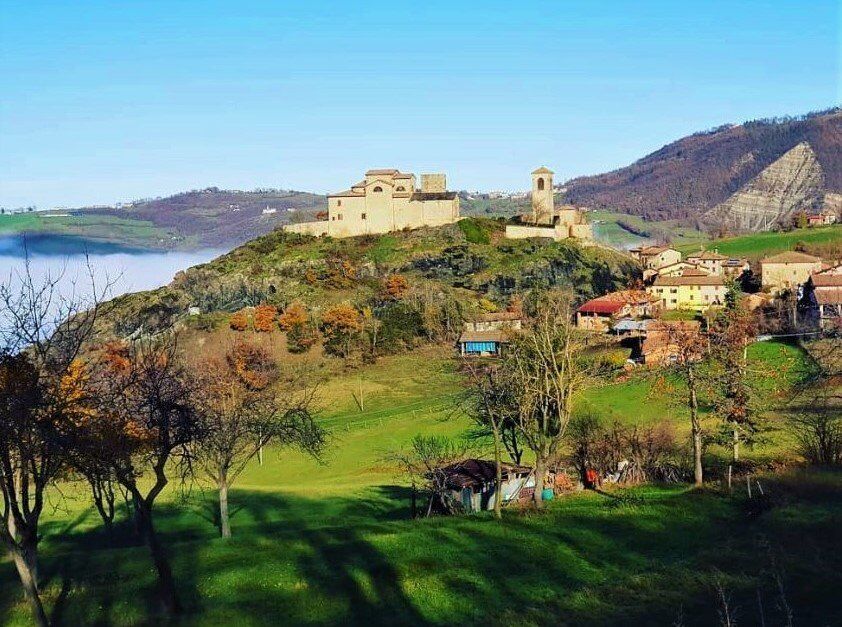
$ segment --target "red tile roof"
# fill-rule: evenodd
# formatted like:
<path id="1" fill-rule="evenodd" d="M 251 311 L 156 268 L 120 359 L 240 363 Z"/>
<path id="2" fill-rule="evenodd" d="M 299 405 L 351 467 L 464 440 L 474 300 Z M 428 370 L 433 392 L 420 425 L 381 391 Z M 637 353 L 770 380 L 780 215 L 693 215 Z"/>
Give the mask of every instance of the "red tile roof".
<path id="1" fill-rule="evenodd" d="M 658 301 L 653 296 L 644 291 L 638 290 L 625 290 L 614 292 L 588 301 L 578 308 L 579 313 L 594 313 L 611 315 L 619 311 L 627 305 L 644 305 Z"/>

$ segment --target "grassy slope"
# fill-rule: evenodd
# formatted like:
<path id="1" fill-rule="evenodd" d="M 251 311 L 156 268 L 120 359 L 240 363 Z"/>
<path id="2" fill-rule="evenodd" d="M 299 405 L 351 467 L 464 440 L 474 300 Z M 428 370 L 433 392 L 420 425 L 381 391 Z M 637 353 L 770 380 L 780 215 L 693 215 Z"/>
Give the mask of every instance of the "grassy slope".
<path id="1" fill-rule="evenodd" d="M 93 242 L 104 242 L 139 248 L 162 248 L 167 246 L 170 240 L 170 233 L 146 221 L 111 216 L 95 215 L 45 217 L 36 213 L 26 213 L 0 216 L 0 235 L 30 234 L 80 237 Z"/>
<path id="2" fill-rule="evenodd" d="M 645 230 L 658 229 L 669 233 L 672 237 L 674 246 L 689 245 L 695 245 L 708 239 L 705 234 L 690 227 L 681 225 L 679 220 L 653 221 L 647 221 L 638 216 L 601 210 L 595 210 L 587 214 L 594 226 L 594 231 L 597 239 L 611 246 L 624 249 L 648 243 L 648 239 L 630 232 L 619 225 L 620 220 Z"/>
<path id="3" fill-rule="evenodd" d="M 776 617 L 771 583 L 760 574 L 770 564 L 766 552 L 757 550 L 757 536 L 768 539 L 785 569 L 786 585 L 800 623 L 833 610 L 826 596 L 839 581 L 838 552 L 831 550 L 842 512 L 842 479 L 833 475 L 809 478 L 821 488 L 813 495 L 784 498 L 778 508 L 753 522 L 744 517 L 741 502 L 677 487 L 649 487 L 623 492 L 621 498 L 588 494 L 558 500 L 546 516 L 509 515 L 502 526 L 483 516 L 407 522 L 407 492 L 384 457 L 420 433 L 458 435 L 468 428 L 467 420 L 454 413 L 453 397 L 460 389 L 449 350 L 427 349 L 408 355 L 386 358 L 360 371 L 339 376 L 323 388 L 324 423 L 332 428 L 334 442 L 322 464 L 295 452 L 268 452 L 263 467 L 252 463 L 231 494 L 235 540 L 227 544 L 216 538 L 214 493 L 206 484 L 195 488 L 185 504 L 172 489 L 163 498 L 159 524 L 172 551 L 180 588 L 188 606 L 188 624 L 240 623 L 469 624 L 628 623 L 669 624 L 683 611 L 687 624 L 709 624 L 715 620 L 714 576 L 718 571 L 737 602 L 751 609 L 759 585 L 770 609 L 767 621 Z M 119 544 L 110 550 L 80 489 L 70 487 L 44 526 L 45 594 L 67 623 L 137 624 L 153 620 L 148 613 L 154 580 L 145 550 Z M 682 428 L 682 415 L 651 390 L 656 379 L 650 376 L 602 388 L 596 393 L 612 416 L 641 425 L 668 417 Z M 0 615 L 13 625 L 26 623 L 26 607 L 19 599 L 10 563 L 0 565 Z M 792 369 L 802 357 L 793 347 L 771 343 L 752 346 L 751 360 Z M 362 384 L 365 412 L 355 402 Z M 786 495 L 785 486 L 765 488 Z"/>
<path id="4" fill-rule="evenodd" d="M 747 257 L 751 259 L 758 259 L 765 256 L 794 249 L 795 245 L 800 242 L 808 244 L 823 244 L 842 241 L 842 224 L 828 227 L 799 229 L 783 233 L 760 233 L 706 242 L 707 249 L 717 248 L 721 254 Z M 698 250 L 698 245 L 689 244 L 677 246 L 684 254 Z"/>

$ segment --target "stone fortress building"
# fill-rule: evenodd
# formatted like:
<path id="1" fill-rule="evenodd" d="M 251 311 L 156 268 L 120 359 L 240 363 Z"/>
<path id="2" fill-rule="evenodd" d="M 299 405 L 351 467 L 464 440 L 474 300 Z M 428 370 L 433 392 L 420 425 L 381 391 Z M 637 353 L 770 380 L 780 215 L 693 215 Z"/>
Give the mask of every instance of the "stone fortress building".
<path id="1" fill-rule="evenodd" d="M 415 174 L 403 173 L 396 169 L 373 169 L 365 172 L 365 178 L 347 190 L 328 195 L 327 219 L 287 225 L 284 230 L 291 232 L 320 236 L 346 237 L 370 234 L 379 234 L 425 226 L 438 226 L 457 222 L 460 218 L 458 194 L 446 190 L 446 178 L 444 174 L 422 174 L 420 190 L 417 186 Z"/>
<path id="2" fill-rule="evenodd" d="M 532 172 L 532 214 L 521 215 L 520 224 L 506 226 L 506 237 L 514 239 L 538 238 L 550 238 L 557 240 L 572 238 L 589 241 L 593 239 L 592 229 L 582 211 L 570 205 L 562 205 L 558 211 L 554 206 L 553 172 L 545 167 L 541 167 Z"/>

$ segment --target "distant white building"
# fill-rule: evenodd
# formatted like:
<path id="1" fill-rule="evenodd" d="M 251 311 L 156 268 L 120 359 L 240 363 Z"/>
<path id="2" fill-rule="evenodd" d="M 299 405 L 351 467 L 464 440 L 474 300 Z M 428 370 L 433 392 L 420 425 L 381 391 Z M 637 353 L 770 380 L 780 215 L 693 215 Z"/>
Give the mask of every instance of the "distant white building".
<path id="1" fill-rule="evenodd" d="M 276 208 L 270 208 L 268 207 L 262 210 L 262 215 L 269 215 L 278 213 Z"/>

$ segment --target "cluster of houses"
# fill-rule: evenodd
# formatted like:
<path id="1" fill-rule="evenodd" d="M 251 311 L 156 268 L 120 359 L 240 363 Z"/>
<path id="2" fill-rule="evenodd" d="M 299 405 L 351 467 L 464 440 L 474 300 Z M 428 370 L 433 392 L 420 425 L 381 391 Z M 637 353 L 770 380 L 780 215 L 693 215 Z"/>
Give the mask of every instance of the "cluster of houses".
<path id="1" fill-rule="evenodd" d="M 577 326 L 584 330 L 610 332 L 620 337 L 640 337 L 642 360 L 659 361 L 663 356 L 657 338 L 665 336 L 664 326 L 674 323 L 658 320 L 662 312 L 674 310 L 701 312 L 724 305 L 729 281 L 742 278 L 752 270 L 747 259 L 723 255 L 716 250 L 701 250 L 684 258 L 679 250 L 666 246 L 645 246 L 630 251 L 643 267 L 644 285 L 643 289 L 618 291 L 587 301 L 577 311 Z M 842 325 L 842 265 L 830 266 L 818 257 L 795 251 L 788 251 L 765 258 L 759 264 L 762 294 L 751 296 L 751 306 L 760 306 L 784 292 L 794 293 L 801 309 L 807 317 L 812 316 L 822 328 Z"/>

